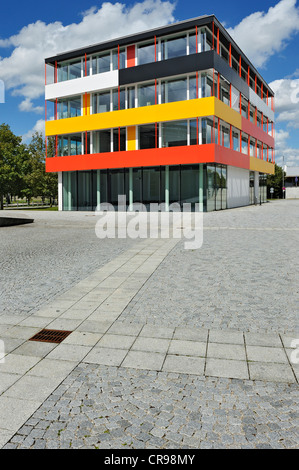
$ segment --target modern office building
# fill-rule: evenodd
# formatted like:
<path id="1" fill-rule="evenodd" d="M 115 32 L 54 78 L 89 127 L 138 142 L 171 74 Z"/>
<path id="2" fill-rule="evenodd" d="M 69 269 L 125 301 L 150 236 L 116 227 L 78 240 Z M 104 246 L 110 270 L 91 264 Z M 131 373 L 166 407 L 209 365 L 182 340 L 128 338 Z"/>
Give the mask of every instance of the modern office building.
<path id="1" fill-rule="evenodd" d="M 152 203 L 163 204 L 166 211 L 172 203 L 190 203 L 193 210 L 197 202 L 201 211 L 211 211 L 241 206 L 266 201 L 266 175 L 274 172 L 274 93 L 215 16 L 204 16 L 56 55 L 45 60 L 46 77 L 45 96 L 46 102 L 47 172 L 59 172 L 59 208 L 63 210 L 94 210 L 100 202 L 108 202 L 117 205 L 119 195 L 125 195 L 127 208 L 132 209 L 134 203 L 142 203 L 147 207 Z"/>
<path id="2" fill-rule="evenodd" d="M 288 199 L 299 199 L 299 166 L 292 166 L 284 165 L 283 169 L 285 173 L 285 198 Z"/>

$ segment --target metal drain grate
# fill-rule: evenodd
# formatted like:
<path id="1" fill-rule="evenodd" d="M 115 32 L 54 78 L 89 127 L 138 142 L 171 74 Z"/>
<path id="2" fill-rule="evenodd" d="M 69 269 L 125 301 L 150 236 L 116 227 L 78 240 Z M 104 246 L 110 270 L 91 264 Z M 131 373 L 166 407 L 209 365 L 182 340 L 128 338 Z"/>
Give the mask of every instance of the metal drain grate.
<path id="1" fill-rule="evenodd" d="M 42 342 L 59 343 L 63 341 L 72 331 L 56 330 L 47 329 L 43 329 L 32 337 L 31 339 L 30 337 L 30 341 L 38 341 Z"/>

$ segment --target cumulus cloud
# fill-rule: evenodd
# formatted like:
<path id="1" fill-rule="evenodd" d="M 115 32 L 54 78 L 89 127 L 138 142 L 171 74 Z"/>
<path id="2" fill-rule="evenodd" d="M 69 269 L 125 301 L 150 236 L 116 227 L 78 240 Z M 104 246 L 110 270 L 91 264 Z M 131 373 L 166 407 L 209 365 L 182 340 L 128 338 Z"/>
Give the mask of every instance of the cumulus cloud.
<path id="1" fill-rule="evenodd" d="M 4 81 L 6 90 L 10 90 L 13 95 L 22 97 L 23 101 L 20 105 L 20 110 L 40 112 L 40 108 L 35 106 L 31 101 L 42 97 L 44 93 L 44 59 L 62 52 L 110 39 L 115 36 L 115 28 L 117 24 L 117 36 L 123 36 L 168 24 L 174 21 L 173 12 L 176 4 L 162 0 L 145 0 L 128 7 L 122 3 L 115 3 L 105 2 L 99 7 L 94 7 L 82 13 L 82 20 L 78 23 L 64 25 L 59 21 L 48 24 L 41 21 L 37 21 L 22 28 L 19 33 L 8 38 L 0 39 L 0 48 L 13 47 L 12 53 L 8 57 L 0 58 L 0 78 Z"/>
<path id="2" fill-rule="evenodd" d="M 238 25 L 233 28 L 228 28 L 228 31 L 237 43 L 246 54 L 251 61 L 258 67 L 263 67 L 271 56 L 283 50 L 293 35 L 299 32 L 299 9 L 296 5 L 296 0 L 280 0 L 274 7 L 270 7 L 267 12 L 261 11 L 251 14 L 243 19 Z"/>
<path id="3" fill-rule="evenodd" d="M 45 120 L 41 119 L 39 119 L 33 127 L 33 128 L 23 135 L 22 138 L 23 143 L 29 143 L 31 140 L 34 133 L 36 132 L 41 133 L 44 137 L 45 135 Z"/>
<path id="4" fill-rule="evenodd" d="M 270 83 L 270 86 L 273 90 L 275 94 L 275 110 L 277 115 L 276 122 L 285 122 L 288 127 L 299 128 L 299 79 L 279 79 L 281 80 L 276 80 Z"/>
<path id="5" fill-rule="evenodd" d="M 288 130 L 280 129 L 275 132 L 275 160 L 278 165 L 283 166 L 283 164 L 290 166 L 299 166 L 299 148 L 294 148 L 289 146 L 289 140 L 291 136 Z"/>

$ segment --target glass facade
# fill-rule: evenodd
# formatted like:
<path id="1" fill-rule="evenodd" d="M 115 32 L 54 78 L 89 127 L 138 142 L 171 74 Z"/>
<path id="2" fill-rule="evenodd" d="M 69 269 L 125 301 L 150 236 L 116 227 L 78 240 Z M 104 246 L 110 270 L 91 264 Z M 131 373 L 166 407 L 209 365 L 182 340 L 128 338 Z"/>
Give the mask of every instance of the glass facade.
<path id="1" fill-rule="evenodd" d="M 60 82 L 73 79 L 80 78 L 82 73 L 82 62 L 81 58 L 70 61 L 59 63 L 57 65 L 57 81 Z"/>
<path id="2" fill-rule="evenodd" d="M 161 83 L 161 102 L 166 103 L 178 101 L 187 101 L 187 77 L 182 78 L 169 80 L 163 80 Z"/>
<path id="3" fill-rule="evenodd" d="M 156 83 L 152 82 L 147 84 L 138 86 L 138 105 L 139 107 L 153 105 L 156 103 L 156 89 L 155 84 Z"/>
<path id="4" fill-rule="evenodd" d="M 129 168 L 72 172 L 63 172 L 63 210 L 77 210 L 90 211 L 96 209 L 100 197 L 100 202 L 113 204 L 117 210 L 120 196 L 125 196 L 127 210 L 129 205 L 129 188 L 132 188 L 133 204 L 142 203 L 148 210 L 151 204 L 165 204 L 167 190 L 169 204 L 177 203 L 182 208 L 186 208 L 185 204 L 190 204 L 191 211 L 197 210 L 195 204 L 202 203 L 204 211 L 222 210 L 226 208 L 227 189 L 227 168 L 223 165 L 193 164 L 195 165 L 179 165 L 166 167 L 162 166 L 133 168 L 130 173 Z M 168 176 L 166 180 L 166 169 Z M 202 201 L 199 200 L 201 194 Z"/>
<path id="5" fill-rule="evenodd" d="M 153 62 L 155 61 L 155 45 L 154 41 L 151 41 L 151 42 L 143 44 L 138 45 L 137 50 L 137 65 L 140 65 Z"/>
<path id="6" fill-rule="evenodd" d="M 185 35 L 178 37 L 171 38 L 167 39 L 163 39 L 161 42 L 161 60 L 165 60 L 169 59 L 186 55 L 187 47 L 187 38 L 186 33 Z"/>
<path id="7" fill-rule="evenodd" d="M 181 121 L 176 121 L 166 122 L 161 124 L 162 143 L 162 147 L 166 147 L 181 146 L 187 145 L 187 132 L 188 128 L 187 125 L 188 123 L 186 119 Z"/>
<path id="8" fill-rule="evenodd" d="M 74 117 L 81 116 L 81 96 L 75 96 L 77 97 L 62 99 L 57 102 L 57 119 L 61 119 L 70 118 Z"/>

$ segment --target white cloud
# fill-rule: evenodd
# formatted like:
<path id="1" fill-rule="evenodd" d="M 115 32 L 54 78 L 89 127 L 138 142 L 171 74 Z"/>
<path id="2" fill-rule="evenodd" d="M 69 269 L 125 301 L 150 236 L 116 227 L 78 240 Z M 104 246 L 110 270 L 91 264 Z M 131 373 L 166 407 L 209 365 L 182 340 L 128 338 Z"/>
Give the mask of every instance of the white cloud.
<path id="1" fill-rule="evenodd" d="M 4 81 L 6 90 L 10 90 L 14 95 L 23 97 L 23 101 L 20 106 L 20 110 L 40 112 L 39 108 L 33 105 L 32 100 L 40 98 L 44 95 L 44 58 L 53 56 L 60 52 L 83 47 L 115 37 L 116 32 L 119 37 L 164 25 L 174 21 L 173 12 L 175 8 L 175 4 L 169 1 L 157 0 L 145 0 L 128 7 L 122 3 L 113 3 L 105 2 L 99 7 L 94 7 L 82 13 L 82 21 L 64 26 L 60 21 L 48 24 L 41 21 L 37 21 L 22 28 L 19 33 L 8 38 L 0 40 L 0 47 L 13 47 L 12 55 L 0 59 L 0 78 Z"/>
<path id="2" fill-rule="evenodd" d="M 290 138 L 290 133 L 284 129 L 280 129 L 275 131 L 275 162 L 282 167 L 284 163 L 285 164 L 291 166 L 299 166 L 299 148 L 294 148 L 289 146 L 288 142 Z"/>
<path id="3" fill-rule="evenodd" d="M 23 135 L 22 138 L 23 143 L 28 143 L 31 141 L 32 137 L 35 132 L 42 133 L 43 137 L 45 134 L 45 120 L 41 119 L 36 122 L 36 123 L 33 127 L 33 128 Z"/>
<path id="4" fill-rule="evenodd" d="M 20 111 L 31 112 L 29 111 L 39 114 L 44 112 L 44 108 L 41 106 L 34 106 L 32 102 L 28 97 L 19 104 L 19 109 Z"/>
<path id="5" fill-rule="evenodd" d="M 263 67 L 271 56 L 283 50 L 286 46 L 289 39 L 295 34 L 299 32 L 299 9 L 296 5 L 296 0 L 280 0 L 274 7 L 270 7 L 267 12 L 262 11 L 256 12 L 244 18 L 238 25 L 233 28 L 228 28 L 229 33 L 252 62 L 258 67 Z"/>
<path id="6" fill-rule="evenodd" d="M 276 122 L 286 122 L 288 127 L 299 128 L 299 79 L 281 79 L 273 81 L 269 85 L 273 90 L 275 94 L 275 111 L 277 115 Z"/>

